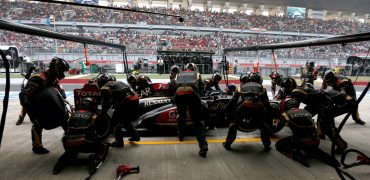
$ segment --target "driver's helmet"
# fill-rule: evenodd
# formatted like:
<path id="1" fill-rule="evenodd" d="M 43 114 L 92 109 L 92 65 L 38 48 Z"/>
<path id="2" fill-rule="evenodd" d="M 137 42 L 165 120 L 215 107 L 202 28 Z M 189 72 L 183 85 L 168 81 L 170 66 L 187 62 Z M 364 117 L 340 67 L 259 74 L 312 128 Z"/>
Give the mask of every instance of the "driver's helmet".
<path id="1" fill-rule="evenodd" d="M 263 83 L 263 79 L 260 73 L 258 72 L 252 72 L 248 74 L 247 82 L 255 82 L 261 84 Z"/>
<path id="2" fill-rule="evenodd" d="M 297 86 L 296 82 L 293 78 L 289 77 L 286 77 L 282 79 L 280 85 L 281 89 L 285 92 L 283 93 L 289 94 L 293 91 L 292 90 L 296 88 Z"/>
<path id="3" fill-rule="evenodd" d="M 103 87 L 107 82 L 112 81 L 116 81 L 116 78 L 112 75 L 106 73 L 102 73 L 98 75 L 96 79 L 96 82 L 99 88 Z"/>
<path id="4" fill-rule="evenodd" d="M 222 79 L 221 75 L 218 73 L 214 73 L 216 74 L 213 74 L 211 79 L 212 79 L 213 82 L 217 82 L 217 83 L 221 81 Z"/>
<path id="5" fill-rule="evenodd" d="M 54 57 L 51 61 L 49 66 L 49 70 L 51 73 L 56 75 L 57 79 L 62 79 L 66 76 L 65 75 L 64 73 L 68 71 L 70 67 L 69 66 L 69 65 L 64 59 L 56 57 Z"/>
<path id="6" fill-rule="evenodd" d="M 185 65 L 185 69 L 188 70 L 197 71 L 197 68 L 195 64 L 193 63 L 189 63 Z"/>
<path id="7" fill-rule="evenodd" d="M 93 98 L 89 97 L 86 97 L 80 100 L 79 108 L 82 109 L 88 110 L 92 111 L 97 109 L 97 107 L 95 106 L 97 106 L 96 102 Z"/>
<path id="8" fill-rule="evenodd" d="M 240 84 L 242 84 L 246 83 L 248 78 L 248 74 L 242 74 L 241 76 L 240 74 L 239 82 L 240 80 Z"/>
<path id="9" fill-rule="evenodd" d="M 337 78 L 334 72 L 330 70 L 327 70 L 324 74 L 324 82 L 328 85 L 333 85 L 337 80 Z"/>

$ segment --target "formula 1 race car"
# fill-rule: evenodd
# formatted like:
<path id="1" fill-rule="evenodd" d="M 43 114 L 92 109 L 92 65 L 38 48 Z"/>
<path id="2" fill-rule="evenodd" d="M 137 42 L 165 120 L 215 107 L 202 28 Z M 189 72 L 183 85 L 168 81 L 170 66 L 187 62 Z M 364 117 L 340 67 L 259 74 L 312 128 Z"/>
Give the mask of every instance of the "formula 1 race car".
<path id="1" fill-rule="evenodd" d="M 162 97 L 153 97 L 143 98 L 139 100 L 139 113 L 136 121 L 132 122 L 136 128 L 142 128 L 155 131 L 165 127 L 177 127 L 177 109 L 172 96 L 164 96 Z M 209 93 L 206 97 L 202 97 L 202 118 L 207 126 L 225 127 L 229 125 L 230 121 L 232 115 L 227 115 L 226 110 L 226 106 L 229 102 L 232 96 L 224 94 L 222 91 L 216 91 Z M 74 89 L 75 108 L 79 107 L 80 100 L 85 97 L 90 97 L 96 99 L 97 104 L 101 101 L 100 90 L 95 83 L 86 83 L 82 89 Z M 243 125 L 240 126 L 239 130 L 245 132 L 251 132 L 257 130 L 256 123 L 252 123 L 256 120 L 246 117 L 245 121 L 243 121 Z M 153 84 L 156 88 L 157 96 L 161 93 L 166 94 L 168 93 L 168 84 L 155 83 L 157 84 Z M 284 127 L 285 123 L 274 118 L 273 126 L 273 132 L 278 132 Z M 185 119 L 187 124 L 192 124 L 191 118 L 189 116 Z M 271 102 L 272 106 L 278 106 L 278 102 Z M 108 118 L 109 118 L 112 113 L 108 113 Z"/>

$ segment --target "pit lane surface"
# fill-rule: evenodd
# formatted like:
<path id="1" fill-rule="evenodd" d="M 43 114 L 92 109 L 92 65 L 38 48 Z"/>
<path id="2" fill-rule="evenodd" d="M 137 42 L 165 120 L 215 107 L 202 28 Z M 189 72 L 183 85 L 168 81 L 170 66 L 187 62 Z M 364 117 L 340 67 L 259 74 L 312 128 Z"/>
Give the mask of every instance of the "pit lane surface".
<path id="1" fill-rule="evenodd" d="M 125 148 L 111 148 L 107 158 L 105 162 L 92 179 L 115 179 L 115 168 L 122 164 L 140 165 L 141 171 L 137 174 L 128 174 L 124 179 L 162 179 L 166 180 L 181 179 L 285 179 L 339 179 L 334 169 L 314 159 L 309 160 L 311 167 L 307 168 L 279 153 L 274 146 L 277 139 L 285 137 L 291 133 L 286 126 L 282 131 L 276 134 L 272 142 L 272 151 L 264 152 L 259 137 L 259 132 L 247 133 L 238 132 L 238 140 L 232 145 L 233 151 L 226 151 L 221 145 L 227 134 L 227 128 L 219 128 L 207 132 L 207 139 L 209 143 L 209 151 L 206 159 L 198 156 L 198 146 L 194 136 L 187 136 L 184 142 L 177 141 L 176 133 L 172 132 L 166 133 L 141 132 L 142 140 L 137 143 L 125 143 Z M 0 151 L 0 179 L 83 179 L 88 176 L 86 154 L 78 156 L 80 160 L 77 164 L 66 167 L 59 175 L 52 175 L 52 168 L 64 151 L 61 141 L 63 132 L 61 128 L 43 131 L 43 145 L 50 150 L 50 154 L 42 155 L 33 154 L 31 150 L 31 124 L 27 116 L 23 125 L 15 126 L 21 108 L 17 99 L 10 100 L 4 135 Z M 349 147 L 358 149 L 370 156 L 370 145 L 369 141 L 370 131 L 369 127 L 370 121 L 370 97 L 366 96 L 360 105 L 360 114 L 363 120 L 367 122 L 366 126 L 356 125 L 350 118 L 341 133 L 342 137 L 349 143 Z M 368 179 L 370 172 L 367 165 L 346 170 L 359 179 Z M 331 142 L 327 139 L 322 141 L 320 147 L 327 152 L 330 152 Z M 70 88 L 82 87 L 78 86 L 64 86 L 68 92 Z M 335 120 L 338 125 L 343 117 L 343 115 Z M 73 102 L 70 96 L 68 101 Z M 114 140 L 110 137 L 109 141 Z"/>

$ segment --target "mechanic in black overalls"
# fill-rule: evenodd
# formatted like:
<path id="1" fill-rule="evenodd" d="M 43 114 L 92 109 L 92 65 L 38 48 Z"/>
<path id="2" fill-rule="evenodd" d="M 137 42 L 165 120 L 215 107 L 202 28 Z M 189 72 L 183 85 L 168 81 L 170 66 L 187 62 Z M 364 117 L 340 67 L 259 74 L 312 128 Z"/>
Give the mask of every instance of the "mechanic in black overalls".
<path id="1" fill-rule="evenodd" d="M 271 79 L 271 90 L 273 99 L 275 98 L 276 88 L 277 85 L 280 86 L 280 82 L 281 82 L 283 76 L 278 73 L 278 72 L 273 71 L 269 76 Z"/>
<path id="2" fill-rule="evenodd" d="M 19 117 L 16 123 L 16 125 L 20 125 L 22 124 L 27 113 L 26 112 L 25 108 L 22 107 L 21 111 L 19 115 Z M 25 79 L 28 80 L 31 76 L 33 72 L 34 71 L 38 71 L 39 67 L 38 67 L 34 64 L 32 64 L 27 73 L 25 76 Z M 22 88 L 21 86 L 22 90 L 24 88 L 24 84 L 22 82 Z"/>
<path id="3" fill-rule="evenodd" d="M 327 89 L 327 86 L 331 86 L 334 90 L 344 93 L 348 96 L 348 100 L 351 100 L 352 110 L 352 119 L 358 124 L 364 125 L 365 123 L 359 116 L 357 101 L 356 92 L 354 87 L 350 79 L 344 77 L 338 78 L 333 71 L 329 70 L 324 73 L 324 80 L 322 84 L 322 89 Z"/>
<path id="4" fill-rule="evenodd" d="M 177 108 L 178 116 L 178 131 L 179 141 L 183 141 L 185 136 L 186 120 L 187 109 L 189 112 L 189 114 L 193 122 L 195 130 L 195 134 L 199 144 L 200 149 L 199 156 L 206 157 L 208 149 L 208 146 L 205 135 L 205 129 L 204 124 L 202 120 L 200 91 L 202 87 L 201 75 L 197 71 L 195 64 L 190 63 L 185 66 L 185 70 L 179 73 L 176 78 L 176 84 L 175 103 Z"/>
<path id="5" fill-rule="evenodd" d="M 45 154 L 50 152 L 42 146 L 42 131 L 44 128 L 42 123 L 40 123 L 42 116 L 48 117 L 51 114 L 41 114 L 37 112 L 42 107 L 36 107 L 38 103 L 43 103 L 34 98 L 40 95 L 40 92 L 50 87 L 54 87 L 55 91 L 51 92 L 56 94 L 56 96 L 66 99 L 66 95 L 64 91 L 58 81 L 65 77 L 64 73 L 69 70 L 69 66 L 67 62 L 63 59 L 55 57 L 50 63 L 49 69 L 43 72 L 31 75 L 27 83 L 20 93 L 19 96 L 22 107 L 24 108 L 29 116 L 32 123 L 33 124 L 31 132 L 32 136 L 32 151 L 37 154 Z M 62 117 L 56 117 L 57 121 L 61 121 L 56 123 L 62 126 L 64 130 L 67 126 L 68 115 L 64 103 L 57 99 L 54 103 L 60 104 L 60 107 L 63 106 L 61 110 L 55 110 L 59 112 L 64 111 Z M 48 94 L 47 96 L 53 97 L 53 95 Z M 47 113 L 53 113 L 51 112 L 44 112 Z M 35 117 L 39 117 L 39 119 Z"/>
<path id="6" fill-rule="evenodd" d="M 215 73 L 215 75 L 214 73 L 210 79 L 206 79 L 204 82 L 204 88 L 203 95 L 208 95 L 206 94 L 215 90 L 221 91 L 220 86 L 219 88 L 219 83 L 222 79 L 221 75 L 217 73 Z M 214 86 L 214 90 L 213 88 Z"/>
<path id="7" fill-rule="evenodd" d="M 68 164 L 72 164 L 76 159 L 78 153 L 95 153 L 90 156 L 89 169 L 89 173 L 92 174 L 97 170 L 98 165 L 104 161 L 107 155 L 109 149 L 109 145 L 103 141 L 109 136 L 109 121 L 104 118 L 98 118 L 97 111 L 97 104 L 94 99 L 90 98 L 85 98 L 80 101 L 80 106 L 77 111 L 72 114 L 68 122 L 68 126 L 67 130 L 64 135 L 62 140 L 65 151 L 63 155 L 59 159 L 54 168 L 53 173 L 57 174 L 63 170 Z"/>
<path id="8" fill-rule="evenodd" d="M 112 130 L 114 134 L 115 138 L 115 142 L 110 145 L 113 147 L 124 147 L 123 138 L 123 134 L 120 128 L 124 127 L 130 137 L 128 140 L 131 141 L 140 141 L 139 135 L 135 128 L 133 127 L 132 122 L 137 118 L 139 102 L 139 96 L 134 92 L 130 86 L 120 81 L 116 81 L 116 79 L 114 76 L 107 74 L 100 74 L 97 78 L 97 84 L 100 89 L 101 87 L 102 105 L 102 113 L 105 113 L 112 107 L 114 110 L 112 118 Z"/>
<path id="9" fill-rule="evenodd" d="M 286 121 L 293 134 L 293 135 L 283 138 L 277 141 L 275 145 L 277 150 L 286 156 L 293 159 L 293 160 L 297 161 L 305 166 L 309 167 L 309 164 L 306 159 L 302 152 L 306 153 L 308 156 L 312 156 L 320 160 L 329 165 L 338 167 L 340 166 L 339 162 L 335 159 L 333 159 L 330 155 L 319 149 L 320 139 L 318 138 L 317 131 L 315 124 L 310 113 L 303 109 L 299 109 L 299 102 L 291 98 L 287 98 L 282 101 L 281 106 L 283 112 L 280 119 Z"/>
<path id="10" fill-rule="evenodd" d="M 314 62 L 310 62 L 305 66 L 307 67 L 303 70 L 303 74 L 301 74 L 301 78 L 303 78 L 303 84 L 308 83 L 312 85 L 314 85 L 314 80 L 318 79 L 317 78 L 318 72 L 315 68 L 314 70 L 315 64 Z"/>
<path id="11" fill-rule="evenodd" d="M 229 126 L 229 130 L 227 135 L 226 140 L 223 144 L 226 150 L 231 150 L 231 144 L 235 141 L 237 133 L 238 127 L 242 122 L 246 115 L 252 116 L 253 120 L 257 120 L 258 127 L 261 131 L 261 139 L 264 146 L 265 150 L 270 150 L 271 141 L 270 141 L 272 121 L 271 109 L 266 89 L 262 85 L 263 80 L 259 72 L 253 72 L 248 75 L 247 82 L 240 85 L 240 91 L 234 94 L 228 105 L 228 109 L 231 107 L 236 107 L 235 113 L 235 117 Z M 241 100 L 238 99 L 241 98 Z"/>
<path id="12" fill-rule="evenodd" d="M 152 95 L 152 91 L 151 86 L 152 82 L 151 80 L 148 76 L 144 75 L 135 75 L 131 74 L 127 79 L 127 81 L 135 92 L 139 95 L 139 98 L 144 98 L 153 96 Z"/>
<path id="13" fill-rule="evenodd" d="M 324 135 L 328 136 L 331 141 L 334 141 L 337 130 L 334 120 L 335 114 L 334 104 L 330 97 L 322 91 L 318 90 L 305 86 L 306 87 L 298 87 L 292 91 L 291 96 L 296 99 L 300 102 L 306 104 L 305 110 L 307 110 L 313 116 L 317 114 L 318 116 L 317 120 L 319 125 L 319 129 L 324 132 L 320 132 L 320 136 L 324 136 Z M 337 146 L 336 153 L 341 153 L 348 147 L 347 142 L 343 140 L 341 136 L 339 135 L 334 142 Z"/>

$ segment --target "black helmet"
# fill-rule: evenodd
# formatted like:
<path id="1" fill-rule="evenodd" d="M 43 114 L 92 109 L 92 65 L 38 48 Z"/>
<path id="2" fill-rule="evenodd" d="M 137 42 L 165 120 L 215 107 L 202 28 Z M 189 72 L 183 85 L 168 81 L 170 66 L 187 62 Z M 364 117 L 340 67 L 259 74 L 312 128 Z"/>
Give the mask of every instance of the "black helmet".
<path id="1" fill-rule="evenodd" d="M 334 84 L 337 79 L 337 78 L 334 72 L 330 70 L 327 70 L 324 74 L 324 82 L 329 85 L 330 85 Z"/>
<path id="2" fill-rule="evenodd" d="M 233 84 L 229 84 L 228 86 L 228 90 L 231 92 L 237 91 L 236 90 L 236 85 L 232 83 Z"/>
<path id="3" fill-rule="evenodd" d="M 288 94 L 292 92 L 292 90 L 296 88 L 297 86 L 296 82 L 293 78 L 289 77 L 285 77 L 287 78 L 283 78 L 280 83 L 280 86 L 285 93 Z"/>
<path id="4" fill-rule="evenodd" d="M 130 85 L 131 86 L 136 85 L 136 84 L 138 81 L 136 76 L 132 74 L 130 74 L 127 79 L 127 81 Z"/>
<path id="5" fill-rule="evenodd" d="M 188 63 L 187 65 L 186 63 L 185 69 L 188 70 L 197 71 L 197 68 L 195 64 L 193 63 Z"/>
<path id="6" fill-rule="evenodd" d="M 180 72 L 180 67 L 176 65 L 173 65 L 170 69 L 170 73 L 174 73 L 177 74 Z"/>
<path id="7" fill-rule="evenodd" d="M 241 84 L 246 83 L 248 78 L 248 75 L 246 74 L 242 74 L 239 79 L 240 83 Z"/>
<path id="8" fill-rule="evenodd" d="M 51 61 L 49 67 L 49 69 L 50 73 L 55 75 L 59 80 L 64 78 L 65 76 L 65 74 L 64 73 L 68 71 L 70 67 L 69 66 L 69 65 L 64 59 L 56 57 L 54 57 Z"/>
<path id="9" fill-rule="evenodd" d="M 263 80 L 263 79 L 260 73 L 258 72 L 252 72 L 248 75 L 247 82 L 255 82 L 261 84 L 262 84 Z"/>
<path id="10" fill-rule="evenodd" d="M 315 65 L 316 64 L 312 61 L 308 63 L 308 65 L 314 67 Z"/>
<path id="11" fill-rule="evenodd" d="M 102 73 L 98 75 L 96 79 L 97 84 L 99 88 L 103 87 L 107 82 L 112 81 L 116 81 L 116 78 L 113 76 L 109 74 L 105 73 Z"/>
<path id="12" fill-rule="evenodd" d="M 96 110 L 96 102 L 93 98 L 89 97 L 86 97 L 80 100 L 80 109 L 95 110 Z"/>
<path id="13" fill-rule="evenodd" d="M 282 101 L 282 105 L 284 105 L 284 111 L 291 110 L 289 109 L 295 108 L 299 108 L 300 103 L 298 103 L 300 102 L 296 100 L 298 99 L 291 98 L 289 97 L 287 98 Z"/>
<path id="14" fill-rule="evenodd" d="M 220 74 L 218 73 L 216 73 L 212 75 L 212 81 L 214 82 L 223 80 L 222 79 L 222 78 Z"/>
<path id="15" fill-rule="evenodd" d="M 275 101 L 271 101 L 270 103 L 271 111 L 273 118 L 279 118 L 281 114 L 281 111 L 279 102 Z"/>

